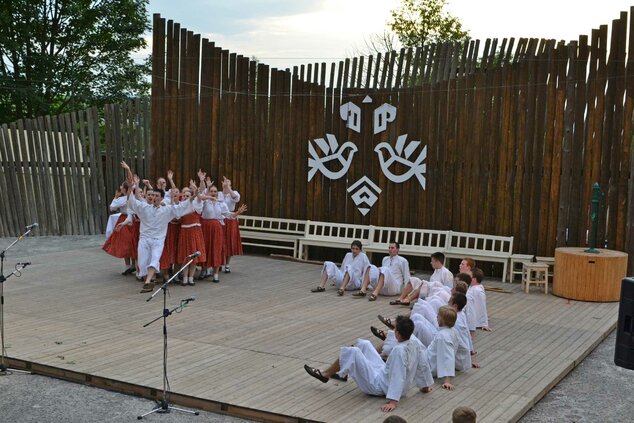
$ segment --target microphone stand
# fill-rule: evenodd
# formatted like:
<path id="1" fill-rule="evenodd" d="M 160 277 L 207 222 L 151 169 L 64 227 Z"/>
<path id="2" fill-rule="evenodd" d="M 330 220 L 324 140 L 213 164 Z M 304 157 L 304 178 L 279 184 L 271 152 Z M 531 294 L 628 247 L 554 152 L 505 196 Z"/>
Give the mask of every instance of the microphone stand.
<path id="1" fill-rule="evenodd" d="M 168 413 L 172 410 L 195 415 L 199 415 L 199 411 L 193 411 L 171 406 L 168 401 L 169 393 L 169 383 L 167 375 L 167 317 L 176 312 L 181 312 L 187 305 L 190 300 L 182 300 L 180 304 L 171 310 L 167 309 L 166 300 L 168 286 L 178 275 L 192 263 L 194 258 L 190 257 L 188 262 L 184 265 L 146 300 L 148 302 L 154 298 L 162 289 L 163 293 L 163 311 L 162 315 L 147 323 L 142 327 L 146 327 L 163 317 L 163 393 L 162 400 L 157 401 L 157 406 L 152 410 L 142 415 L 137 416 L 138 421 L 142 419 L 146 416 L 156 412 L 160 414 Z"/>
<path id="2" fill-rule="evenodd" d="M 4 282 L 10 277 L 14 275 L 19 275 L 22 269 L 24 269 L 29 263 L 16 265 L 16 269 L 12 273 L 5 277 L 4 274 L 4 269 L 5 253 L 16 244 L 31 232 L 34 226 L 26 227 L 26 232 L 21 235 L 15 240 L 5 249 L 0 254 L 0 342 L 1 346 L 0 353 L 0 376 L 12 374 L 9 372 L 5 362 L 6 353 L 4 329 L 4 297 L 3 290 Z"/>

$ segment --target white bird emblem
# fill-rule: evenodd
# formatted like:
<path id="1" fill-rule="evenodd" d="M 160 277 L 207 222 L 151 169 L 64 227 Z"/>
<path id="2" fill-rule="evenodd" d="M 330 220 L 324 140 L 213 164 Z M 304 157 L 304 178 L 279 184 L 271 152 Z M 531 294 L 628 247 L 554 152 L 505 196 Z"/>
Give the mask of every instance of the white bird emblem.
<path id="1" fill-rule="evenodd" d="M 385 142 L 379 143 L 374 150 L 378 155 L 381 168 L 386 177 L 393 182 L 398 183 L 402 183 L 408 180 L 415 175 L 424 190 L 426 186 L 426 180 L 424 175 L 426 171 L 426 164 L 422 163 L 426 159 L 427 153 L 427 146 L 424 146 L 422 150 L 414 162 L 408 159 L 420 144 L 420 141 L 412 141 L 406 146 L 407 133 L 399 136 L 394 149 L 389 142 Z M 408 168 L 407 172 L 398 175 L 389 170 L 395 161 Z M 388 152 L 388 158 L 384 158 L 383 149 Z"/>
<path id="2" fill-rule="evenodd" d="M 331 134 L 326 134 L 327 141 L 322 138 L 315 139 L 315 143 L 319 146 L 320 150 L 327 155 L 320 157 L 310 141 L 308 143 L 308 147 L 310 156 L 308 160 L 309 171 L 308 174 L 308 181 L 311 181 L 318 170 L 325 176 L 330 179 L 338 179 L 346 174 L 352 162 L 353 156 L 358 150 L 355 144 L 349 141 L 339 145 L 335 135 Z M 337 171 L 331 171 L 325 165 L 336 160 L 341 164 L 341 169 Z M 349 150 L 347 157 L 343 155 Z"/>

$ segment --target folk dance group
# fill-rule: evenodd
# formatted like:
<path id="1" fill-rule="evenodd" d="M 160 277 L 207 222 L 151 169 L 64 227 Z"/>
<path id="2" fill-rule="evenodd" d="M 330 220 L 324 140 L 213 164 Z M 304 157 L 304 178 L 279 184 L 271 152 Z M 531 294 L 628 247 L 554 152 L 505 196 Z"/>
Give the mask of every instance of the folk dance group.
<path id="1" fill-rule="evenodd" d="M 195 285 L 194 278 L 197 266 L 201 266 L 200 279 L 212 277 L 212 282 L 219 283 L 219 273 L 224 265 L 224 273 L 230 273 L 230 256 L 243 255 L 237 216 L 247 210 L 245 205 L 235 208 L 241 197 L 238 191 L 232 189 L 230 180 L 223 177 L 222 188 L 220 192 L 204 171 L 198 170 L 199 185 L 190 180 L 189 185 L 179 190 L 174 183 L 172 170 L 167 172 L 167 179 L 159 178 L 154 188 L 148 180 L 143 180 L 144 189 L 140 189 L 141 181 L 124 161 L 120 163 L 126 172 L 126 180 L 121 184 L 110 205 L 110 210 L 121 212 L 114 230 L 107 239 L 103 247 L 107 253 L 125 261 L 124 275 L 136 272 L 137 279 L 145 281 L 141 293 L 152 291 L 154 278 L 167 280 L 172 272 L 192 259 L 191 263 L 182 273 L 182 285 Z M 172 189 L 165 190 L 168 180 Z"/>
<path id="2" fill-rule="evenodd" d="M 305 365 L 305 370 L 313 377 L 325 383 L 330 379 L 347 380 L 349 375 L 364 393 L 384 397 L 389 401 L 381 407 L 384 412 L 393 411 L 409 387 L 414 384 L 424 393 L 430 392 L 434 377 L 443 380 L 442 389 L 453 390 L 452 378 L 459 372 L 481 367 L 471 359 L 476 354 L 473 343 L 477 329 L 489 331 L 485 291 L 482 285 L 483 273 L 471 258 L 464 258 L 459 265 L 460 273 L 454 276 L 444 265 L 445 257 L 440 251 L 431 255 L 431 264 L 434 271 L 428 282 L 411 276 L 408 261 L 399 255 L 399 244 L 395 242 L 389 244 L 388 256 L 383 259 L 381 268 L 371 265 L 359 241 L 352 241 L 351 252 L 347 253 L 340 267 L 331 262 L 324 262 L 320 283 L 312 292 L 325 292 L 328 280 L 336 286 L 338 296 L 343 296 L 346 290 L 354 290 L 353 297 L 376 301 L 379 295 L 401 295 L 389 304 L 410 306 L 411 312 L 409 316 L 402 315 L 392 318 L 379 315 L 378 319 L 390 329 L 386 332 L 371 325 L 370 331 L 384 342 L 376 347 L 368 340 L 358 339 L 354 346 L 341 348 L 338 359 L 327 368 L 322 370 Z"/>

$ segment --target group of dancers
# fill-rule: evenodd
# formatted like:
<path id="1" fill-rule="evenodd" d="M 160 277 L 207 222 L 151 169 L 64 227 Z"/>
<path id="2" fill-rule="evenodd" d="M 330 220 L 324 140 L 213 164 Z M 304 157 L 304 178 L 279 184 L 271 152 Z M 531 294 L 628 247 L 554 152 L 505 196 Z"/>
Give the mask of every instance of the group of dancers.
<path id="1" fill-rule="evenodd" d="M 388 412 L 396 408 L 402 395 L 414 384 L 424 393 L 430 392 L 435 377 L 442 380 L 442 388 L 449 390 L 455 389 L 452 380 L 458 372 L 481 367 L 473 359 L 476 353 L 474 346 L 476 330 L 490 331 L 486 305 L 486 294 L 482 284 L 484 275 L 472 258 L 465 258 L 461 261 L 458 274 L 454 275 L 444 266 L 445 256 L 440 251 L 431 255 L 431 265 L 434 271 L 428 281 L 412 276 L 406 259 L 399 255 L 400 245 L 396 242 L 390 243 L 387 256 L 383 259 L 381 267 L 371 265 L 366 255 L 362 251 L 362 243 L 354 240 L 340 267 L 331 262 L 325 262 L 322 269 L 320 283 L 312 292 L 325 292 L 327 281 L 336 286 L 338 296 L 343 296 L 346 290 L 353 291 L 352 298 L 363 298 L 367 296 L 370 301 L 376 301 L 379 295 L 395 296 L 400 294 L 398 299 L 390 301 L 391 305 L 408 306 L 411 310 L 410 314 L 393 317 L 376 316 L 390 330 L 386 331 L 370 326 L 371 333 L 384 342 L 376 347 L 369 341 L 359 338 L 354 346 L 341 348 L 338 359 L 324 370 L 305 365 L 304 369 L 313 377 L 325 383 L 330 379 L 347 380 L 349 375 L 364 393 L 385 397 L 389 401 L 381 407 L 383 411 Z"/>
<path id="2" fill-rule="evenodd" d="M 167 178 L 159 177 L 154 187 L 148 179 L 141 180 L 123 160 L 120 164 L 126 172 L 126 180 L 121 184 L 110 205 L 110 210 L 121 213 L 112 232 L 107 238 L 102 248 L 109 254 L 125 261 L 124 275 L 135 273 L 138 280 L 144 281 L 142 293 L 152 291 L 154 282 L 168 279 L 170 275 L 191 260 L 190 264 L 182 272 L 181 285 L 195 285 L 194 279 L 197 267 L 201 268 L 198 279 L 212 278 L 212 282 L 218 283 L 220 272 L 230 273 L 231 256 L 242 255 L 242 247 L 237 216 L 247 211 L 246 205 L 237 206 L 241 199 L 239 192 L 233 189 L 230 180 L 223 176 L 220 191 L 208 175 L 202 170 L 197 171 L 198 185 L 192 180 L 180 190 L 173 181 L 174 171 L 167 170 Z M 170 189 L 166 189 L 169 181 Z"/>

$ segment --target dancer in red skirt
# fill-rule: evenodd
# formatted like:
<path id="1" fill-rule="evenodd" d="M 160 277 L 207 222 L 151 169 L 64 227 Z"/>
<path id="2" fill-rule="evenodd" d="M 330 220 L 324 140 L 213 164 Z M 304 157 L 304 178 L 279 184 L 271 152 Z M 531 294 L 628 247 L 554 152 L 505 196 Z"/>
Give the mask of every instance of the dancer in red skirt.
<path id="1" fill-rule="evenodd" d="M 243 253 L 238 221 L 235 217 L 225 219 L 225 260 L 224 273 L 230 273 L 230 270 L 229 264 L 232 256 L 242 255 Z M 238 191 L 232 189 L 231 182 L 229 179 L 223 176 L 222 183 L 222 192 L 218 194 L 218 199 L 226 204 L 229 211 L 234 212 L 236 208 L 236 204 L 240 201 L 240 195 Z"/>
<path id="2" fill-rule="evenodd" d="M 225 227 L 223 222 L 225 218 L 231 215 L 225 203 L 218 200 L 218 189 L 213 185 L 209 184 L 206 195 L 200 197 L 204 201 L 202 217 L 202 225 L 207 255 L 207 259 L 203 266 L 203 270 L 201 274 L 201 280 L 213 275 L 212 283 L 219 283 L 219 270 L 225 261 Z"/>
<path id="3" fill-rule="evenodd" d="M 204 263 L 206 260 L 206 253 L 204 240 L 201 225 L 200 213 L 202 213 L 203 203 L 199 199 L 195 199 L 192 204 L 194 208 L 194 212 L 181 217 L 181 224 L 178 238 L 177 261 L 184 264 L 187 260 L 187 256 L 197 251 L 201 252 L 200 256 L 194 258 L 192 262 L 184 272 L 182 285 L 194 285 L 194 275 L 197 263 Z M 181 192 L 182 201 L 188 201 L 191 197 L 193 189 L 188 188 L 184 188 Z M 204 182 L 204 176 L 201 182 L 201 187 Z"/>
<path id="4" fill-rule="evenodd" d="M 125 269 L 122 274 L 126 275 L 134 272 L 135 268 L 130 259 L 134 256 L 135 251 L 132 227 L 122 223 L 128 219 L 127 197 L 129 186 L 128 182 L 124 181 L 120 186 L 113 199 L 109 207 L 111 211 L 119 210 L 121 214 L 117 221 L 115 229 L 105 242 L 102 248 L 109 254 L 115 257 L 124 259 L 125 265 Z"/>

